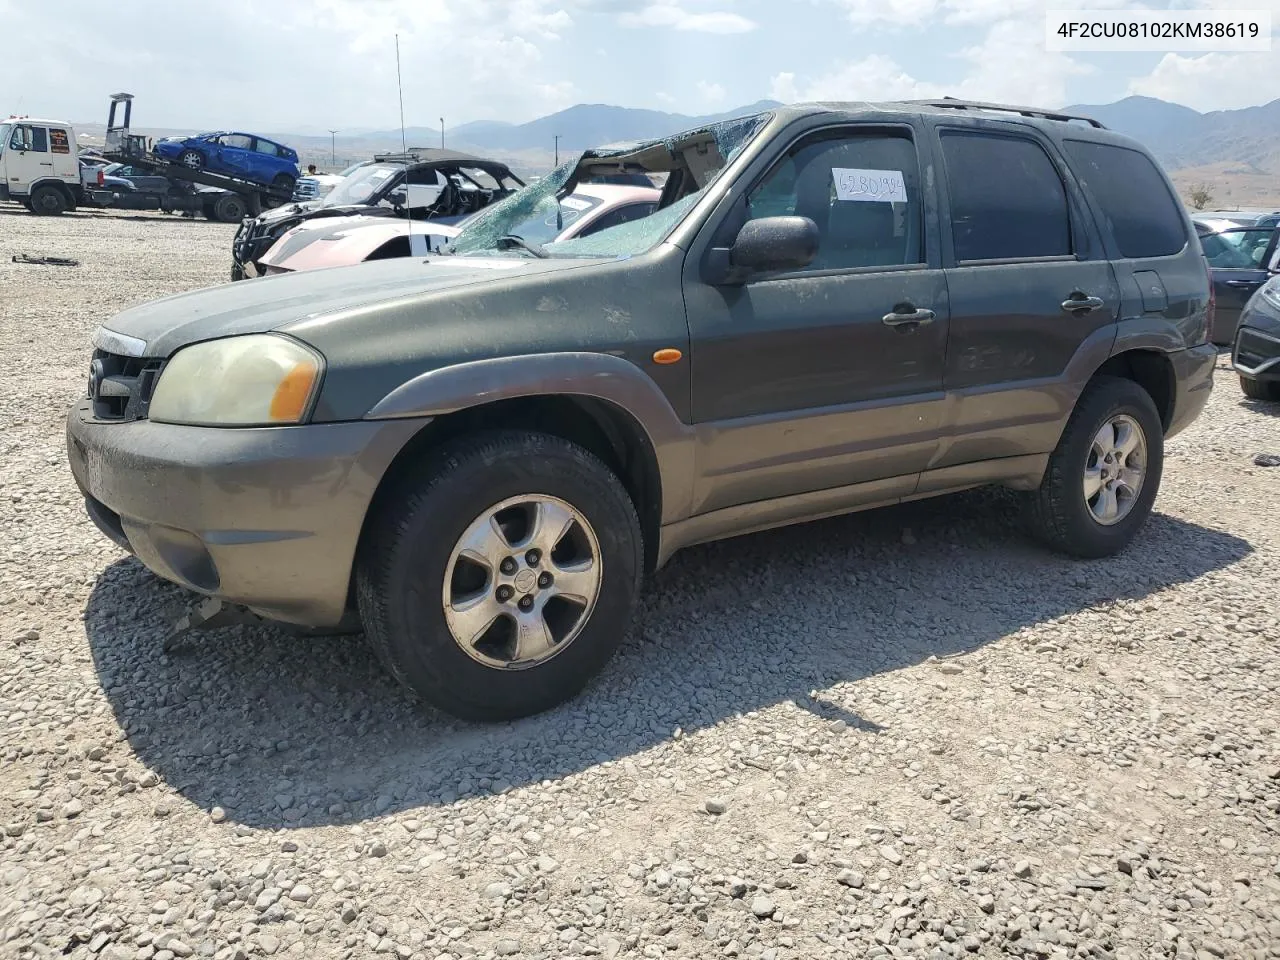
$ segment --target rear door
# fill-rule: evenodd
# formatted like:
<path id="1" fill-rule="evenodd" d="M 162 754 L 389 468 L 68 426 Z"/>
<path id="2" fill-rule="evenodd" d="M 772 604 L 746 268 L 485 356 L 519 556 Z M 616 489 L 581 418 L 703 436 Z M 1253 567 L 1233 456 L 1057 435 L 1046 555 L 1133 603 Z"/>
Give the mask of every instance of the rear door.
<path id="1" fill-rule="evenodd" d="M 250 160 L 255 178 L 264 182 L 271 182 L 285 167 L 285 162 L 280 159 L 278 147 L 274 142 L 260 138 L 254 138 L 253 154 Z"/>
<path id="2" fill-rule="evenodd" d="M 944 381 L 949 401 L 942 442 L 932 465 L 936 468 L 1042 454 L 1052 450 L 1073 398 L 1063 388 L 1069 363 L 1085 339 L 1115 322 L 1121 302 L 1118 287 L 1077 184 L 1051 141 L 1031 125 L 973 119 L 963 124 L 938 121 L 935 128 L 941 161 L 940 181 L 945 193 L 943 247 L 952 317 Z M 929 490 L 927 474 L 920 492 Z"/>

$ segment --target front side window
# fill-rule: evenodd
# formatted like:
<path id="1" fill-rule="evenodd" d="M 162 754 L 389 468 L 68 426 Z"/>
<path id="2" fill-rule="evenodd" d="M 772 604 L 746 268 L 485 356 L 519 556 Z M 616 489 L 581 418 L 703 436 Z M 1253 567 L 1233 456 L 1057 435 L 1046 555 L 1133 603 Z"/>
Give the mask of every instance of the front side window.
<path id="1" fill-rule="evenodd" d="M 940 137 L 950 198 L 950 220 L 956 261 L 1010 260 L 1069 256 L 1072 252 L 1070 217 L 1065 187 L 1052 161 L 1040 145 L 1029 139 L 988 134 L 947 131 Z"/>
<path id="2" fill-rule="evenodd" d="M 1120 254 L 1127 258 L 1143 258 L 1174 255 L 1182 250 L 1187 241 L 1185 223 L 1177 202 L 1154 163 L 1139 151 L 1107 144 L 1068 139 L 1065 148 L 1074 170 L 1101 210 L 1104 229 L 1110 233 Z"/>
<path id="3" fill-rule="evenodd" d="M 253 138 L 246 135 L 232 134 L 221 137 L 219 141 L 222 146 L 227 147 L 247 150 L 252 148 Z"/>
<path id="4" fill-rule="evenodd" d="M 1212 267 L 1231 269 L 1262 269 L 1265 265 L 1266 254 L 1274 233 L 1272 229 L 1240 228 L 1202 235 L 1200 239 L 1204 254 Z"/>
<path id="5" fill-rule="evenodd" d="M 44 153 L 48 152 L 48 136 L 46 128 L 27 124 L 23 124 L 15 126 L 9 142 L 9 148 L 16 150 L 30 152 Z"/>
<path id="6" fill-rule="evenodd" d="M 820 133 L 796 143 L 748 195 L 749 219 L 791 215 L 810 218 L 818 228 L 819 246 L 816 258 L 806 269 L 818 270 L 897 266 L 924 263 L 921 223 L 921 201 L 915 145 L 905 133 L 874 131 L 858 132 L 846 130 Z"/>

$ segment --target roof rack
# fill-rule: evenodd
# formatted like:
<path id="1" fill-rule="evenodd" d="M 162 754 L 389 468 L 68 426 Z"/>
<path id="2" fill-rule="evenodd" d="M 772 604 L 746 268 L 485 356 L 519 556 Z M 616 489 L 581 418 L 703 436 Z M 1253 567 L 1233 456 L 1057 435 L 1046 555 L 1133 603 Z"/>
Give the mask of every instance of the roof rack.
<path id="1" fill-rule="evenodd" d="M 966 110 L 978 110 L 1013 113 L 1032 118 L 1052 120 L 1066 122 L 1075 120 L 1085 122 L 1098 129 L 1107 129 L 1104 125 L 1095 118 L 1028 107 L 963 100 L 946 97 L 940 100 L 913 100 L 908 103 L 945 109 Z"/>

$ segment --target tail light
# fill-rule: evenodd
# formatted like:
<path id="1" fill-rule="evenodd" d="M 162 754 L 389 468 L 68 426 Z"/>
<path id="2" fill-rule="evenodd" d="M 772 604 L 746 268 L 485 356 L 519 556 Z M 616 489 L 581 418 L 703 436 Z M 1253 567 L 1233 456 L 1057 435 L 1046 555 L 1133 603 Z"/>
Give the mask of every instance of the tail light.
<path id="1" fill-rule="evenodd" d="M 97 184 L 100 188 L 105 185 L 105 176 L 102 168 L 99 168 L 97 175 Z"/>

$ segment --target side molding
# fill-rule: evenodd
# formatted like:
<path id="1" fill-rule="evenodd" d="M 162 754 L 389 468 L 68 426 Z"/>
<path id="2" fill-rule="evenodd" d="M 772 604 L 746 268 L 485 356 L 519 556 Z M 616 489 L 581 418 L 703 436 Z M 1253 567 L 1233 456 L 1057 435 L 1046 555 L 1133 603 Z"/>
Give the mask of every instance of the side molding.
<path id="1" fill-rule="evenodd" d="M 655 382 L 634 364 L 616 355 L 588 352 L 563 352 L 494 358 L 460 363 L 428 371 L 396 387 L 363 417 L 368 420 L 435 417 L 486 404 L 524 397 L 561 395 L 588 397 L 604 401 L 631 415 L 645 433 L 656 457 L 662 488 L 662 524 L 667 524 L 687 517 L 692 507 L 694 436 L 692 428 L 682 422 Z"/>

